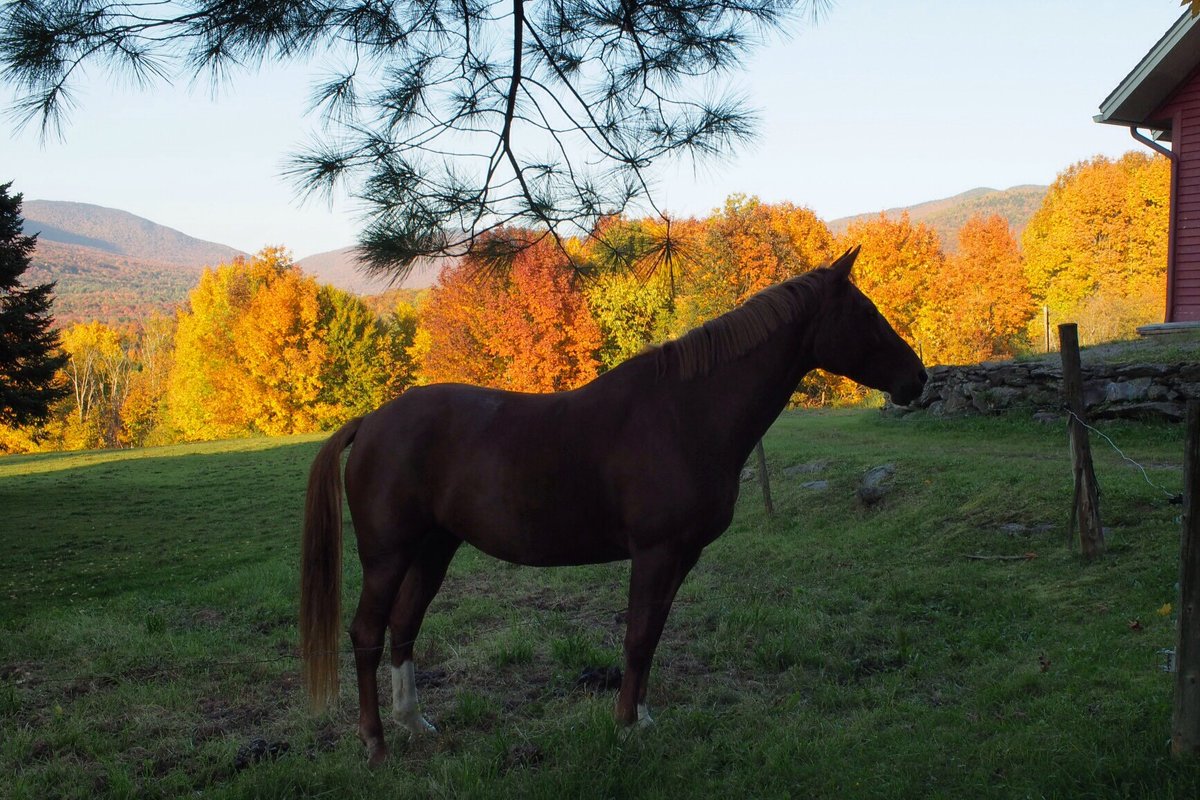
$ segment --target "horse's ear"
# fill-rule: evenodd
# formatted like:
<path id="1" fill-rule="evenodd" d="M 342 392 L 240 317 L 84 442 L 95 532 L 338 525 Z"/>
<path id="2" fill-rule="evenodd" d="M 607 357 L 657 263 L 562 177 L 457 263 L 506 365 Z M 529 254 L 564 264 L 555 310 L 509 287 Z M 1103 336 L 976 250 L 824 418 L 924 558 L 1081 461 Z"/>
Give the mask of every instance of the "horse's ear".
<path id="1" fill-rule="evenodd" d="M 861 249 L 861 245 L 858 245 L 848 250 L 831 264 L 829 268 L 834 274 L 837 279 L 841 281 L 848 281 L 851 269 Z"/>

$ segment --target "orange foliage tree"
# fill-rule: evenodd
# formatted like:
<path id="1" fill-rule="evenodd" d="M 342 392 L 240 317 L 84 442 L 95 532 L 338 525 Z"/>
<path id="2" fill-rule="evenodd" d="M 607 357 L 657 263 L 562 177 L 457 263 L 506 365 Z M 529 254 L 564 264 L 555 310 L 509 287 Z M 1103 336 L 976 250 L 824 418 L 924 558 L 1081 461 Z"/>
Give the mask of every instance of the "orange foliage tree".
<path id="1" fill-rule="evenodd" d="M 1089 343 L 1132 333 L 1137 325 L 1161 320 L 1165 303 L 1165 278 L 1169 216 L 1170 164 L 1164 157 L 1131 152 L 1115 160 L 1101 156 L 1073 165 L 1058 176 L 1022 236 L 1026 272 L 1036 303 L 1048 305 L 1053 321 L 1079 323 L 1081 339 Z"/>
<path id="2" fill-rule="evenodd" d="M 930 276 L 940 272 L 944 256 L 938 234 L 926 225 L 912 222 L 906 212 L 895 218 L 881 214 L 874 219 L 852 223 L 839 241 L 838 250 L 858 246 L 862 248 L 853 268 L 852 277 L 856 285 L 869 296 L 898 333 L 911 343 L 919 345 L 916 325 L 925 288 Z"/>
<path id="3" fill-rule="evenodd" d="M 1034 314 L 1034 305 L 1015 238 L 1006 221 L 998 215 L 974 215 L 958 231 L 959 251 L 946 258 L 927 278 L 916 322 L 917 338 L 922 342 L 926 363 L 961 364 L 1014 356 L 1024 344 L 1027 327 Z"/>
<path id="4" fill-rule="evenodd" d="M 459 381 L 519 391 L 542 392 L 570 389 L 596 376 L 602 337 L 579 288 L 574 285 L 567 259 L 548 238 L 533 239 L 533 233 L 507 231 L 499 235 L 529 237 L 531 241 L 517 254 L 510 268 L 503 273 L 472 257 L 443 271 L 423 310 L 421 324 L 431 342 L 420 369 L 427 382 Z"/>

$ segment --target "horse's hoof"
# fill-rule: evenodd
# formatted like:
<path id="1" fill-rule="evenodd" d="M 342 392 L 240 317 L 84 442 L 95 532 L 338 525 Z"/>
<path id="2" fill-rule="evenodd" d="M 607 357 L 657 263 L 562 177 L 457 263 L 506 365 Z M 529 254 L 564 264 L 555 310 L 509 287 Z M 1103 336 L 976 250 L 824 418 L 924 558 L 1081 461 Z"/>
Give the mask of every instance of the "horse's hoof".
<path id="1" fill-rule="evenodd" d="M 380 742 L 373 745 L 368 744 L 368 766 L 373 769 L 380 767 L 387 761 L 389 754 L 386 744 Z"/>
<path id="2" fill-rule="evenodd" d="M 647 705 L 642 704 L 637 707 L 637 719 L 635 724 L 638 728 L 643 729 L 652 727 L 655 723 L 651 716 Z"/>
<path id="3" fill-rule="evenodd" d="M 441 732 L 419 712 L 414 711 L 409 713 L 393 712 L 393 720 L 407 730 L 412 737 L 432 735 L 437 736 Z"/>

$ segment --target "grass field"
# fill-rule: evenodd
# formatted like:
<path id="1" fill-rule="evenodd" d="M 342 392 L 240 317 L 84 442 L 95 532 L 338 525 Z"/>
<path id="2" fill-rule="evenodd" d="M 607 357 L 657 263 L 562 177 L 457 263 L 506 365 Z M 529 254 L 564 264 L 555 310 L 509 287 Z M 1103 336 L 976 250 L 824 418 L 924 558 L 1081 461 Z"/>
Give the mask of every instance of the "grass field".
<path id="1" fill-rule="evenodd" d="M 649 695 L 658 725 L 626 735 L 611 723 L 612 694 L 576 688 L 582 667 L 619 664 L 627 564 L 548 570 L 513 567 L 464 550 L 432 608 L 417 654 L 422 703 L 443 736 L 410 742 L 388 722 L 392 761 L 372 773 L 357 740 L 350 660 L 344 657 L 340 708 L 317 718 L 307 712 L 295 661 L 299 526 L 305 474 L 318 438 L 255 440 L 137 451 L 0 458 L 0 797 L 146 797 L 202 794 L 214 797 L 1028 797 L 1200 797 L 1200 766 L 1173 763 L 1167 748 L 1172 677 L 1161 671 L 1161 649 L 1173 646 L 1179 509 L 1101 441 L 1095 444 L 1110 554 L 1087 566 L 1063 544 L 1070 485 L 1065 430 L 1019 420 L 888 420 L 871 411 L 785 414 L 767 439 L 777 514 L 766 518 L 756 484 L 747 483 L 731 530 L 709 548 L 681 591 L 659 651 Z M 1120 423 L 1103 429 L 1171 493 L 1181 490 L 1182 428 Z M 861 507 L 853 491 L 867 468 L 895 463 L 895 489 L 876 508 Z M 827 461 L 821 474 L 784 477 L 783 467 Z M 348 553 L 346 604 L 352 610 L 358 559 Z M 830 481 L 824 493 L 801 486 L 814 478 Z"/>

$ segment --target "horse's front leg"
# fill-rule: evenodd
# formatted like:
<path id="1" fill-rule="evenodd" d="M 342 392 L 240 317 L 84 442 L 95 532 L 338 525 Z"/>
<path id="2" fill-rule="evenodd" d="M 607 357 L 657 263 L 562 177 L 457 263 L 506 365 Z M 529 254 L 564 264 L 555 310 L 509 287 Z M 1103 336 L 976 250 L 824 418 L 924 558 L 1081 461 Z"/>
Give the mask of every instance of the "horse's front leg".
<path id="1" fill-rule="evenodd" d="M 653 724 L 646 701 L 648 678 L 654 654 L 677 590 L 699 556 L 699 550 L 665 546 L 636 554 L 632 561 L 626 635 L 624 645 L 626 667 L 618 697 L 615 714 L 618 723 L 646 725 Z"/>

